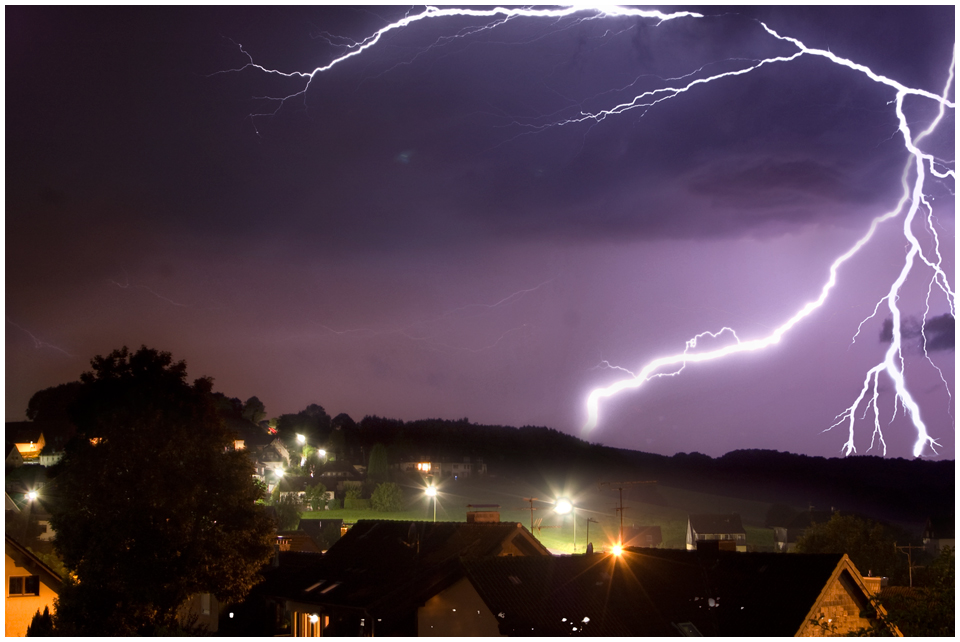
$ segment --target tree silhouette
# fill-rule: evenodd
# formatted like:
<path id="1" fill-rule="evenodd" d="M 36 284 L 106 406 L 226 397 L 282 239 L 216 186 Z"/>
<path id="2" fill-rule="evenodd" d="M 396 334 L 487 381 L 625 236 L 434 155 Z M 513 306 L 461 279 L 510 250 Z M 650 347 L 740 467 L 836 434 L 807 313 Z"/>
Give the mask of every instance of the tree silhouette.
<path id="1" fill-rule="evenodd" d="M 223 603 L 240 600 L 258 579 L 258 571 L 271 555 L 271 521 L 256 501 L 262 492 L 252 481 L 253 467 L 246 455 L 231 448 L 233 436 L 225 427 L 212 400 L 212 381 L 204 378 L 187 385 L 185 362 L 173 363 L 170 354 L 143 347 L 134 354 L 125 348 L 92 360 L 92 370 L 81 375 L 82 390 L 71 412 L 78 434 L 68 445 L 64 460 L 53 469 L 51 523 L 57 533 L 56 548 L 76 581 L 65 582 L 55 618 L 59 632 L 78 635 L 135 635 L 177 628 L 177 611 L 193 594 L 210 592 Z"/>

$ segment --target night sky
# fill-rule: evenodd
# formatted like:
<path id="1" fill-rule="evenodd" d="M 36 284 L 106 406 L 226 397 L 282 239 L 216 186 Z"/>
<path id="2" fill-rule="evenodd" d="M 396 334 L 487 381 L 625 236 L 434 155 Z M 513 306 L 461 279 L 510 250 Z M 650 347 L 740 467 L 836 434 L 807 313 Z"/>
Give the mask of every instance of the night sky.
<path id="1" fill-rule="evenodd" d="M 268 70 L 309 72 L 347 52 L 346 46 L 423 7 L 62 8 L 6 6 L 6 419 L 20 421 L 34 391 L 77 379 L 94 355 L 143 344 L 187 361 L 190 377 L 212 376 L 217 390 L 242 399 L 258 395 L 271 417 L 319 403 L 332 415 L 460 419 L 486 424 L 543 425 L 608 445 L 665 454 L 759 448 L 838 457 L 848 436 L 846 424 L 824 433 L 857 398 L 869 369 L 882 362 L 893 335 L 885 296 L 905 263 L 904 214 L 880 226 L 871 242 L 841 268 L 827 302 L 768 349 L 698 364 L 602 402 L 598 428 L 584 435 L 586 394 L 637 371 L 652 359 L 678 353 L 699 333 L 731 327 L 743 341 L 765 337 L 821 292 L 832 262 L 867 232 L 872 219 L 897 207 L 907 156 L 890 87 L 813 54 L 698 85 L 651 106 L 569 123 L 660 88 L 675 87 L 799 51 L 760 25 L 853 61 L 911 88 L 942 95 L 954 50 L 954 7 L 699 8 L 702 18 L 601 17 L 589 11 L 563 18 L 429 18 L 390 32 L 365 52 L 307 80 L 245 67 L 250 60 Z M 954 334 L 950 303 L 925 266 L 913 270 L 900 293 L 905 380 L 942 457 L 954 458 Z M 925 185 L 944 270 L 954 288 L 954 181 L 931 178 Z M 882 374 L 878 406 L 888 456 L 911 457 L 916 433 Z M 954 169 L 954 111 L 948 108 L 939 129 L 921 142 L 941 171 Z M 937 101 L 908 96 L 904 114 L 916 136 L 937 116 Z M 873 431 L 872 410 L 856 423 L 856 453 L 868 453 Z M 920 220 L 913 228 L 927 257 L 935 257 L 934 237 Z M 930 362 L 923 357 L 920 328 L 926 312 Z M 730 343 L 730 333 L 697 344 L 706 350 Z"/>

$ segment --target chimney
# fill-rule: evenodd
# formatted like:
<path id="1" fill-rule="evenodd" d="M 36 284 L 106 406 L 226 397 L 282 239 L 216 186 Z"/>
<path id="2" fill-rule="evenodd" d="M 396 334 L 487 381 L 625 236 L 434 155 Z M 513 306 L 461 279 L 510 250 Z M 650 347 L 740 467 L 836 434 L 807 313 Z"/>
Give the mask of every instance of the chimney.
<path id="1" fill-rule="evenodd" d="M 871 576 L 868 571 L 868 575 L 862 578 L 869 597 L 874 598 L 879 596 L 885 578 Z"/>

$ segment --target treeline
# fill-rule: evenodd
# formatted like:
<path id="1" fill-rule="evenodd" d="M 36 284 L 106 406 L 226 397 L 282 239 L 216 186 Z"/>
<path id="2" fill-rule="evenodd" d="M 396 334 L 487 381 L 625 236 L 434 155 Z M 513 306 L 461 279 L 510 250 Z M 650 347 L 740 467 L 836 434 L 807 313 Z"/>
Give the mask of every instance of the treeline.
<path id="1" fill-rule="evenodd" d="M 827 458 L 764 450 L 738 450 L 715 459 L 699 453 L 680 453 L 671 457 L 603 446 L 547 427 L 487 425 L 472 423 L 466 418 L 455 420 L 429 419 L 406 421 L 370 415 L 357 422 L 344 412 L 332 418 L 320 404 L 310 404 L 304 410 L 267 420 L 262 403 L 255 396 L 245 402 L 214 392 L 219 413 L 230 428 L 246 437 L 274 435 L 291 445 L 300 433 L 312 444 L 326 444 L 332 455 L 365 465 L 375 443 L 386 445 L 391 463 L 424 457 L 436 460 L 454 461 L 483 459 L 491 473 L 530 476 L 576 475 L 585 480 L 656 480 L 668 485 L 767 502 L 860 512 L 883 519 L 916 522 L 937 514 L 950 513 L 955 503 L 955 474 L 953 461 L 889 459 L 871 456 Z M 27 416 L 38 421 L 66 418 L 78 384 L 67 384 L 38 392 L 31 401 Z"/>

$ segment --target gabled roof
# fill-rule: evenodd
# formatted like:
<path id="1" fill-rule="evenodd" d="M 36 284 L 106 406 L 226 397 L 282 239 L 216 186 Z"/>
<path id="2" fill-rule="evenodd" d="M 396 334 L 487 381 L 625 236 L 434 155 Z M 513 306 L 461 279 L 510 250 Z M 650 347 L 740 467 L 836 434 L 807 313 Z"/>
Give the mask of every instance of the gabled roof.
<path id="1" fill-rule="evenodd" d="M 809 615 L 822 598 L 826 587 L 842 572 L 858 575 L 846 556 L 761 553 L 710 552 L 663 549 L 630 549 L 619 558 L 606 554 L 535 558 L 494 558 L 467 564 L 469 579 L 499 622 L 501 633 L 509 635 L 667 636 L 681 634 L 681 627 L 705 635 L 740 636 L 794 636 L 806 622 Z"/>
<path id="2" fill-rule="evenodd" d="M 689 522 L 694 532 L 701 534 L 745 534 L 739 514 L 734 513 L 732 514 L 707 514 L 689 515 Z"/>
<path id="3" fill-rule="evenodd" d="M 8 534 L 5 534 L 5 543 L 8 555 L 12 553 L 19 565 L 26 568 L 40 576 L 43 582 L 57 592 L 62 584 L 62 579 L 58 573 L 41 560 L 32 552 Z"/>
<path id="4" fill-rule="evenodd" d="M 270 571 L 271 594 L 298 602 L 372 610 L 384 613 L 409 608 L 433 595 L 462 574 L 461 560 L 496 556 L 506 547 L 535 555 L 550 554 L 522 525 L 513 522 L 487 523 L 416 522 L 381 520 L 360 520 L 307 573 L 302 569 L 277 569 Z"/>
<path id="5" fill-rule="evenodd" d="M 344 477 L 353 480 L 362 480 L 363 476 L 354 465 L 344 460 L 335 460 L 324 463 L 316 474 L 321 477 L 326 474 L 331 473 L 335 475 Z"/>

